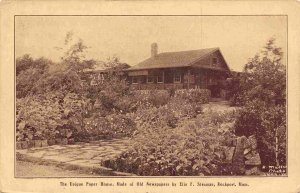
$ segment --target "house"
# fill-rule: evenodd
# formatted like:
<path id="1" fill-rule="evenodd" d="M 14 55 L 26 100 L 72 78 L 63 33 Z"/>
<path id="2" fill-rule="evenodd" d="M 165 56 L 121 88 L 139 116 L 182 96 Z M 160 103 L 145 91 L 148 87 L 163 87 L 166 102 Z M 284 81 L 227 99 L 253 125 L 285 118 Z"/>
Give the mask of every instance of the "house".
<path id="1" fill-rule="evenodd" d="M 127 79 L 133 88 L 142 90 L 153 89 L 168 89 L 172 88 L 179 89 L 184 89 L 197 88 L 210 89 L 213 97 L 219 97 L 222 83 L 230 76 L 231 72 L 219 48 L 213 48 L 194 50 L 175 52 L 170 52 L 158 53 L 158 47 L 156 43 L 151 44 L 151 57 L 126 70 L 127 74 Z"/>

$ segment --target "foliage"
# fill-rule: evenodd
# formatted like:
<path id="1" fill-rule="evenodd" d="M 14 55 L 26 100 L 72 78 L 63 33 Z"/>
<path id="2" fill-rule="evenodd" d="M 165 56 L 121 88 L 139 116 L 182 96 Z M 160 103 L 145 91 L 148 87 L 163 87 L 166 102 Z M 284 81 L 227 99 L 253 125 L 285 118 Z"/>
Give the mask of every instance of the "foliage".
<path id="1" fill-rule="evenodd" d="M 37 81 L 32 89 L 32 93 L 33 95 L 46 94 L 50 92 L 59 92 L 65 95 L 69 93 L 78 93 L 78 94 L 83 92 L 83 88 L 81 84 L 80 76 L 76 73 L 74 71 L 68 70 L 64 70 L 66 71 L 60 71 L 54 72 L 42 78 Z"/>
<path id="2" fill-rule="evenodd" d="M 70 137 L 75 130 L 79 130 L 83 127 L 82 123 L 83 117 L 85 110 L 85 104 L 83 100 L 79 98 L 77 94 L 70 93 L 64 97 L 61 93 L 48 93 L 48 95 L 37 95 L 20 99 L 18 99 L 16 103 L 17 107 L 17 140 L 47 139 L 52 139 L 58 137 Z"/>
<path id="3" fill-rule="evenodd" d="M 62 120 L 61 122 L 60 110 L 58 102 L 53 95 L 51 96 L 49 95 L 45 97 L 43 96 L 38 96 L 19 99 L 17 101 L 17 140 L 34 139 L 34 138 L 41 139 L 47 138 L 44 131 L 48 129 L 51 131 L 55 132 L 56 127 L 63 124 Z"/>
<path id="4" fill-rule="evenodd" d="M 168 103 L 170 99 L 170 96 L 168 92 L 164 90 L 151 90 L 149 94 L 148 99 L 149 103 L 152 104 L 152 105 L 157 107 L 162 106 Z"/>
<path id="5" fill-rule="evenodd" d="M 107 62 L 103 65 L 106 67 L 107 71 L 109 74 L 109 76 L 120 75 L 122 75 L 122 71 L 125 69 L 129 68 L 131 66 L 126 63 L 123 63 L 121 62 L 119 57 L 115 56 L 111 57 L 110 56 L 107 60 Z"/>
<path id="6" fill-rule="evenodd" d="M 93 103 L 98 100 L 103 108 L 104 111 L 114 112 L 116 111 L 125 113 L 126 112 L 134 111 L 135 107 L 133 97 L 128 85 L 126 83 L 125 77 L 123 77 L 123 70 L 129 67 L 129 65 L 125 63 L 121 63 L 118 57 L 114 57 L 110 58 L 105 62 L 103 64 L 106 69 L 104 75 L 105 81 L 98 79 L 94 80 L 97 86 L 95 87 L 88 85 L 85 91 L 88 94 L 86 95 Z"/>
<path id="7" fill-rule="evenodd" d="M 84 97 L 84 89 L 81 83 L 82 70 L 87 67 L 90 67 L 94 62 L 85 60 L 82 53 L 87 47 L 80 41 L 69 47 L 66 53 L 59 64 L 55 64 L 49 60 L 42 58 L 34 60 L 30 56 L 26 55 L 17 59 L 16 63 L 17 69 L 17 94 L 19 99 L 17 101 L 17 140 L 46 139 L 52 139 L 56 137 L 71 137 L 74 131 L 78 131 L 84 127 L 83 120 L 87 113 L 87 104 L 88 100 Z M 66 39 L 71 37 L 69 34 Z"/>
<path id="8" fill-rule="evenodd" d="M 286 136 L 286 73 L 285 67 L 282 63 L 282 53 L 281 48 L 275 47 L 274 39 L 270 39 L 261 54 L 251 59 L 245 67 L 245 71 L 241 77 L 239 86 L 240 90 L 236 97 L 235 101 L 243 106 L 236 123 L 236 134 L 249 136 L 250 135 L 256 135 L 258 140 L 258 146 L 262 160 L 262 163 L 266 165 L 274 165 L 285 164 Z"/>
<path id="9" fill-rule="evenodd" d="M 97 96 L 99 99 L 102 105 L 106 110 L 111 111 L 116 110 L 125 112 L 129 110 L 132 102 L 128 97 L 130 94 L 129 87 L 125 82 L 125 80 L 121 80 L 117 77 L 115 76 L 113 77 L 112 77 L 106 81 L 99 85 L 99 92 Z"/>
<path id="10" fill-rule="evenodd" d="M 135 100 L 137 101 L 139 105 L 148 105 L 157 107 L 165 105 L 169 102 L 170 98 L 170 95 L 168 91 L 164 90 L 135 90 L 137 91 L 133 91 Z"/>
<path id="11" fill-rule="evenodd" d="M 192 103 L 187 100 L 177 97 L 172 97 L 168 104 L 167 103 L 167 108 L 171 110 L 177 117 L 184 118 L 192 118 L 196 116 L 197 114 L 201 114 L 202 112 L 202 108 L 201 103 Z"/>
<path id="12" fill-rule="evenodd" d="M 175 93 L 175 97 L 179 97 L 183 99 L 183 100 L 187 100 L 192 103 L 202 103 L 200 104 L 208 103 L 211 95 L 210 90 L 206 89 L 189 89 L 187 90 L 176 90 Z"/>
<path id="13" fill-rule="evenodd" d="M 247 103 L 245 107 L 240 110 L 238 118 L 236 122 L 235 129 L 237 135 L 244 135 L 249 136 L 255 134 L 257 138 L 258 142 L 258 146 L 263 164 L 268 165 L 276 165 L 276 154 L 275 156 L 276 149 L 276 145 L 279 145 L 278 152 L 279 150 L 278 160 L 281 165 L 286 165 L 286 113 L 285 106 L 279 105 L 270 106 L 267 104 L 259 100 L 255 100 Z M 278 144 L 276 144 L 276 137 L 278 137 Z"/>
<path id="14" fill-rule="evenodd" d="M 103 161 L 103 165 L 114 169 L 120 171 L 135 173 L 139 175 L 151 175 L 156 176 L 169 175 L 167 176 L 176 175 L 201 175 L 226 175 L 230 174 L 229 168 L 227 167 L 226 152 L 228 148 L 227 141 L 235 137 L 234 136 L 231 131 L 221 131 L 215 128 L 221 127 L 224 122 L 220 123 L 214 123 L 205 119 L 210 119 L 210 116 L 200 115 L 195 122 L 188 122 L 181 127 L 178 127 L 174 129 L 153 127 L 150 129 L 143 129 L 134 139 L 135 142 L 130 150 L 126 151 L 120 156 L 115 159 Z M 225 120 L 231 120 L 234 118 L 229 118 Z"/>
<path id="15" fill-rule="evenodd" d="M 43 78 L 48 74 L 50 66 L 53 65 L 53 62 L 44 58 L 33 59 L 33 58 L 28 55 L 24 55 L 23 57 L 17 58 L 16 63 L 16 97 L 19 98 L 25 97 L 31 94 L 31 93 L 34 88 L 37 81 Z"/>
<path id="16" fill-rule="evenodd" d="M 157 107 L 153 106 L 154 107 L 145 108 L 141 107 L 132 115 L 134 119 L 138 126 L 141 130 L 145 128 L 157 128 L 172 127 L 172 128 L 176 127 L 176 125 L 178 121 L 178 117 L 176 117 L 174 112 L 166 106 Z"/>
<path id="17" fill-rule="evenodd" d="M 239 79 L 238 92 L 236 92 L 236 103 L 243 105 L 248 101 L 259 99 L 271 105 L 285 105 L 286 95 L 286 69 L 282 62 L 282 54 L 281 48 L 275 46 L 275 39 L 270 39 L 264 49 L 261 53 L 256 55 L 252 58 L 249 61 L 245 66 L 244 71 L 241 75 Z"/>
<path id="18" fill-rule="evenodd" d="M 242 91 L 240 80 L 241 82 L 241 78 L 243 75 L 243 73 L 239 72 L 231 72 L 232 77 L 229 78 L 225 81 L 224 88 L 227 91 L 226 100 L 229 100 L 231 105 L 234 106 L 239 106 L 243 105 L 239 103 L 241 103 L 241 95 L 240 97 L 241 89 Z"/>
<path id="19" fill-rule="evenodd" d="M 103 136 L 107 137 L 132 136 L 134 132 L 136 129 L 136 124 L 129 118 L 125 115 L 121 114 L 111 114 L 105 117 L 101 117 L 99 116 L 84 120 L 86 121 L 86 126 L 83 131 L 79 132 L 76 137 L 80 140 L 80 138 L 94 137 L 99 138 L 103 137 Z"/>

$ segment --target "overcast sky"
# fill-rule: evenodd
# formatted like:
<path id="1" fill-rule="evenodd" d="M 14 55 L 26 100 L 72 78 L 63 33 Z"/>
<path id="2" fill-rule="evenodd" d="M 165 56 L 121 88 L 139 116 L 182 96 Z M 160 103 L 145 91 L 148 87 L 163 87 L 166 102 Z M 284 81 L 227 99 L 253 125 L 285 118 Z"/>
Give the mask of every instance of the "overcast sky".
<path id="1" fill-rule="evenodd" d="M 277 45 L 283 48 L 283 51 L 286 52 L 286 17 L 282 16 L 67 16 L 36 16 L 32 17 L 17 16 L 15 25 L 16 27 L 16 56 L 18 57 L 24 54 L 29 54 L 36 58 L 43 56 L 57 62 L 62 53 L 55 48 L 63 45 L 65 36 L 68 31 L 73 31 L 75 37 L 82 39 L 86 45 L 91 46 L 86 57 L 98 60 L 104 60 L 114 55 L 120 57 L 121 61 L 133 65 L 149 57 L 150 55 L 150 44 L 157 41 L 159 53 L 165 52 L 191 50 L 216 47 L 220 48 L 230 68 L 237 71 L 241 71 L 248 58 L 252 57 L 264 46 L 268 39 L 272 37 L 276 38 Z M 286 53 L 283 58 L 286 59 Z"/>

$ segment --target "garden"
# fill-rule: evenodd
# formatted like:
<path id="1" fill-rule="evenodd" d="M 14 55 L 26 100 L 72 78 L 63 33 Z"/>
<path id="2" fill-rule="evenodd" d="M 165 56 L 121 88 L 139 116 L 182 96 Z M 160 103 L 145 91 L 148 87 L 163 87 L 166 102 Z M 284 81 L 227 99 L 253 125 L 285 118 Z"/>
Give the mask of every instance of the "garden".
<path id="1" fill-rule="evenodd" d="M 118 57 L 109 58 L 105 64 L 108 70 L 104 81 L 97 82 L 97 86 L 88 85 L 90 78 L 85 71 L 98 63 L 93 60 L 86 60 L 83 56 L 88 47 L 81 41 L 68 45 L 60 63 L 55 63 L 48 59 L 42 58 L 34 59 L 28 54 L 16 60 L 16 149 L 23 149 L 58 144 L 63 145 L 100 140 L 107 140 L 126 137 L 131 139 L 132 143 L 131 147 L 120 155 L 112 159 L 104 160 L 101 165 L 117 171 L 132 173 L 145 176 L 183 176 L 257 175 L 261 175 L 263 165 L 272 166 L 286 165 L 286 77 L 285 66 L 281 63 L 282 55 L 281 49 L 275 46 L 274 40 L 270 40 L 266 45 L 265 50 L 250 60 L 245 66 L 244 72 L 234 76 L 227 83 L 226 87 L 230 95 L 229 100 L 231 105 L 236 107 L 229 111 L 215 111 L 211 109 L 204 109 L 205 104 L 210 103 L 210 91 L 206 89 L 137 91 L 132 89 L 119 74 L 123 69 L 129 66 L 125 63 L 121 63 Z M 255 172 L 249 172 L 250 165 L 252 170 L 256 168 Z"/>

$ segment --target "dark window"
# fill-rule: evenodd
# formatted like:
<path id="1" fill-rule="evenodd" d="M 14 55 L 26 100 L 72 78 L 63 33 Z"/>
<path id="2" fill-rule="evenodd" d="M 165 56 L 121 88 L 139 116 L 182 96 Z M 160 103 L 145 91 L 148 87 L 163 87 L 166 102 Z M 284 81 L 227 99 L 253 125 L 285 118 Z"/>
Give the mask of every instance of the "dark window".
<path id="1" fill-rule="evenodd" d="M 175 73 L 174 76 L 174 83 L 181 83 L 181 75 L 179 73 Z"/>
<path id="2" fill-rule="evenodd" d="M 138 77 L 132 77 L 132 84 L 138 84 Z"/>
<path id="3" fill-rule="evenodd" d="M 147 83 L 153 83 L 154 81 L 154 77 L 152 76 L 148 76 L 147 79 Z"/>
<path id="4" fill-rule="evenodd" d="M 145 84 L 146 82 L 146 76 L 140 76 L 140 79 L 139 80 L 141 84 Z"/>

